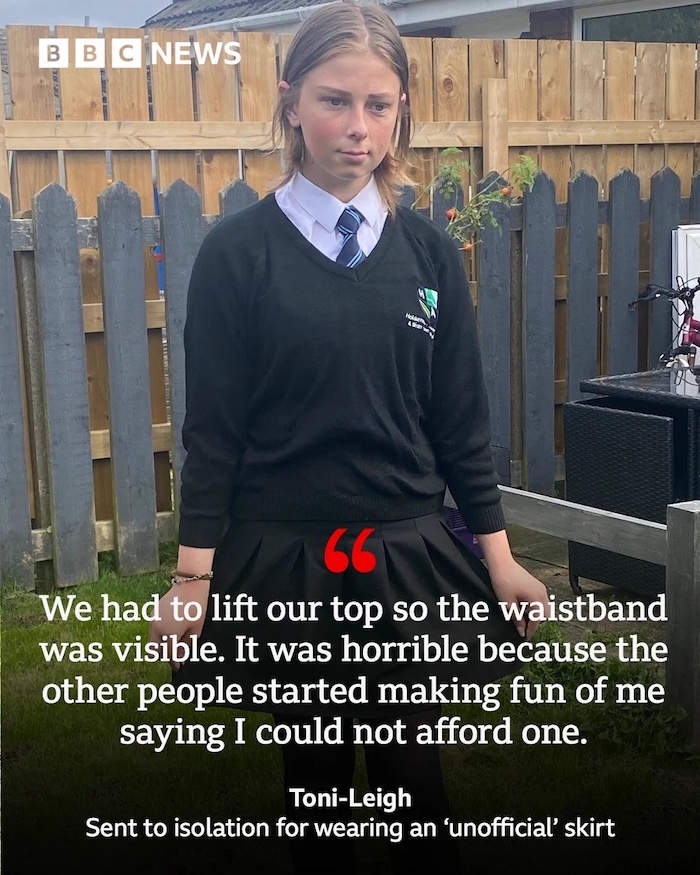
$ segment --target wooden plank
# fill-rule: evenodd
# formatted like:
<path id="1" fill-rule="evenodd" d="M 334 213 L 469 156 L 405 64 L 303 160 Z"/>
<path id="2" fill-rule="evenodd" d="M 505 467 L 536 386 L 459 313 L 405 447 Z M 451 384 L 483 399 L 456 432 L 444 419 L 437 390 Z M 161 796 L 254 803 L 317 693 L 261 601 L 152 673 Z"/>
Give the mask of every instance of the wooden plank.
<path id="1" fill-rule="evenodd" d="M 538 44 L 539 62 L 540 120 L 548 122 L 571 120 L 571 45 L 570 41 L 540 40 Z M 552 146 L 542 150 L 540 168 L 554 180 L 557 201 L 563 201 L 566 196 L 566 187 L 571 175 L 571 151 L 569 147 Z"/>
<path id="2" fill-rule="evenodd" d="M 79 123 L 68 121 L 6 121 L 7 148 L 19 151 L 31 151 L 49 143 L 52 148 L 76 151 L 92 151 L 99 149 L 137 153 L 152 150 L 191 151 L 201 148 L 216 150 L 271 148 L 271 122 L 230 122 L 180 121 L 169 122 L 139 118 L 143 87 L 140 77 L 146 73 L 138 68 L 117 68 L 111 71 L 108 65 L 107 91 L 116 105 L 128 104 L 128 94 L 132 92 L 133 114 L 137 117 L 119 120 L 111 115 L 108 121 Z M 134 32 L 128 29 L 109 28 L 104 31 L 113 39 Z"/>
<path id="3" fill-rule="evenodd" d="M 114 39 L 143 39 L 143 31 L 135 28 L 106 28 L 104 33 L 107 44 L 107 114 L 116 126 L 128 125 L 133 120 L 147 130 L 158 122 L 149 121 L 147 68 L 111 67 L 111 46 Z M 165 393 L 165 367 L 163 347 L 163 331 L 151 322 L 150 317 L 154 307 L 161 305 L 158 270 L 151 246 L 144 245 L 142 259 L 146 289 L 146 311 L 149 317 L 148 326 L 149 378 L 151 390 L 151 416 L 154 424 L 168 422 L 168 410 Z M 139 195 L 142 213 L 153 215 L 156 211 L 153 173 L 150 150 L 137 154 L 126 151 L 113 151 L 112 156 L 114 179 L 121 179 Z M 154 456 L 157 508 L 161 511 L 171 510 L 172 506 L 170 479 L 170 454 L 154 446 Z"/>
<path id="4" fill-rule="evenodd" d="M 30 441 L 28 456 L 32 460 L 29 475 L 31 481 L 30 510 L 34 526 L 51 527 L 50 483 L 47 416 L 44 392 L 44 372 L 41 319 L 34 259 L 34 230 L 32 226 L 32 250 L 16 253 L 15 261 L 18 298 L 24 347 L 24 364 L 28 430 Z M 36 592 L 48 592 L 55 588 L 56 582 L 53 563 L 43 562 L 35 566 Z"/>
<path id="5" fill-rule="evenodd" d="M 635 44 L 631 42 L 612 42 L 604 43 L 605 63 L 605 84 L 604 89 L 605 119 L 610 120 L 635 120 Z M 633 171 L 635 150 L 634 145 L 618 145 L 612 138 L 604 149 L 605 173 L 603 181 L 605 194 L 608 198 L 610 181 L 622 170 L 628 168 Z M 609 349 L 607 300 L 602 300 L 601 305 L 600 334 L 600 374 L 610 374 L 610 365 L 607 358 Z M 601 230 L 601 263 L 606 266 L 610 263 L 610 230 L 606 223 Z"/>
<path id="6" fill-rule="evenodd" d="M 58 71 L 62 119 L 74 122 L 103 122 L 103 107 L 101 73 L 99 68 L 78 68 L 74 63 Z M 68 151 L 64 156 L 66 187 L 76 201 L 79 216 L 92 216 L 97 214 L 97 197 L 107 184 L 106 156 L 104 151 L 78 152 Z M 109 391 L 104 340 L 101 335 L 86 336 L 86 358 L 87 362 L 91 428 L 106 427 L 109 423 L 108 400 Z M 101 299 L 100 274 L 100 254 L 96 248 L 91 247 L 80 250 L 81 282 L 84 303 L 99 303 Z M 110 465 L 108 461 L 100 460 L 94 464 L 93 477 L 95 492 L 95 507 L 98 518 L 111 516 L 113 505 Z M 97 36 L 97 28 L 61 26 L 56 28 L 57 37 L 68 39 L 71 45 L 77 37 L 93 39 Z"/>
<path id="7" fill-rule="evenodd" d="M 50 37 L 49 28 L 44 26 L 7 25 L 6 30 L 9 73 L 13 120 L 56 120 L 56 111 L 53 89 L 53 77 L 38 66 L 38 53 L 39 39 Z M 57 152 L 37 149 L 29 154 L 14 155 L 13 164 L 13 212 L 31 209 L 33 195 L 49 183 L 60 181 Z M 15 149 L 9 142 L 6 148 Z"/>
<path id="8" fill-rule="evenodd" d="M 460 123 L 469 120 L 469 90 L 468 41 L 464 39 L 433 39 L 433 77 L 435 85 L 434 117 L 436 122 Z M 462 188 L 468 191 L 470 180 L 470 173 L 465 169 L 460 174 Z M 461 151 L 458 160 L 468 162 L 471 157 L 470 150 Z M 422 198 L 419 202 L 419 206 L 428 205 L 428 199 Z M 419 143 L 414 134 L 413 144 Z M 420 126 L 425 129 L 425 123 Z"/>
<path id="9" fill-rule="evenodd" d="M 277 97 L 277 76 L 275 34 L 269 33 L 238 32 L 235 39 L 240 43 L 241 62 L 236 67 L 239 85 L 240 119 L 250 122 L 269 122 L 273 118 Z M 261 196 L 267 194 L 279 175 L 281 166 L 281 154 L 266 155 L 255 151 L 245 151 L 243 158 L 243 175 L 246 182 Z"/>
<path id="10" fill-rule="evenodd" d="M 636 81 L 635 110 L 637 119 L 666 119 L 666 45 L 659 43 L 638 43 L 636 49 Z M 647 146 L 638 145 L 636 149 L 634 170 L 639 178 L 642 197 L 649 197 L 651 176 L 666 163 L 665 145 Z M 637 368 L 648 366 L 647 353 L 649 347 L 647 311 L 640 312 Z M 640 231 L 639 266 L 643 269 L 650 267 L 650 232 L 648 223 L 644 223 Z"/>
<path id="11" fill-rule="evenodd" d="M 538 61 L 537 42 L 533 40 L 508 40 L 504 42 L 505 74 L 508 83 L 509 147 L 509 167 L 518 161 L 521 154 L 529 155 L 535 162 L 539 163 L 539 149 L 532 143 L 515 146 L 511 140 L 514 124 L 520 121 L 533 127 L 538 124 Z M 522 230 L 511 233 L 511 318 L 510 322 L 511 364 L 510 376 L 511 398 L 511 456 L 521 464 L 524 457 L 523 372 L 523 285 Z M 522 197 L 522 190 L 514 189 L 514 197 Z"/>
<path id="12" fill-rule="evenodd" d="M 95 581 L 98 577 L 92 468 L 89 438 L 89 419 L 85 346 L 81 323 L 82 303 L 80 284 L 80 265 L 76 234 L 76 211 L 74 201 L 60 186 L 50 185 L 34 197 L 33 212 L 36 224 L 36 272 L 43 338 L 43 357 L 47 415 L 53 560 L 57 583 L 64 585 Z"/>
<path id="13" fill-rule="evenodd" d="M 662 120 L 666 118 L 666 45 L 661 43 L 636 43 L 636 75 L 635 116 L 637 120 Z M 639 144 L 637 148 L 634 169 L 640 180 L 640 189 L 643 197 L 649 197 L 651 175 L 665 164 L 665 150 L 663 145 L 649 146 Z"/>
<path id="14" fill-rule="evenodd" d="M 637 314 L 629 309 L 629 303 L 637 297 L 639 264 L 639 224 L 638 220 L 640 183 L 638 177 L 629 170 L 623 170 L 618 173 L 610 183 L 609 220 L 610 249 L 609 268 L 609 288 L 607 313 L 608 321 L 608 342 L 607 359 L 610 372 L 614 374 L 631 373 L 637 371 Z"/>
<path id="15" fill-rule="evenodd" d="M 409 66 L 409 97 L 412 117 L 415 122 L 434 122 L 434 64 L 431 40 L 426 38 L 401 37 L 406 52 Z M 417 140 L 414 132 L 409 153 L 409 157 L 414 166 L 409 168 L 408 175 L 417 188 L 420 196 L 416 205 L 416 209 L 430 209 L 430 198 L 427 188 L 432 179 L 437 175 L 439 158 L 434 150 L 437 146 Z"/>
<path id="16" fill-rule="evenodd" d="M 103 308 L 101 303 L 92 303 L 83 305 L 83 319 L 84 329 L 86 334 L 104 332 L 104 325 Z M 157 328 L 161 329 L 165 327 L 165 305 L 163 299 L 146 301 L 146 310 L 147 328 Z"/>
<path id="17" fill-rule="evenodd" d="M 700 224 L 700 171 L 693 176 L 691 184 L 690 213 L 689 223 Z"/>
<path id="18" fill-rule="evenodd" d="M 571 42 L 567 40 L 540 40 L 538 44 L 539 62 L 540 118 L 545 121 L 570 120 L 572 115 L 571 70 Z M 572 147 L 548 147 L 541 150 L 540 167 L 554 181 L 556 202 L 565 202 L 568 182 L 572 174 Z M 558 379 L 566 379 L 567 347 L 567 304 L 563 301 L 554 301 L 554 376 Z M 564 274 L 567 266 L 567 235 L 565 229 L 555 229 L 555 274 Z M 555 448 L 563 448 L 563 430 L 560 411 L 555 411 L 554 429 L 555 433 Z"/>
<path id="19" fill-rule="evenodd" d="M 605 42 L 604 46 L 605 62 L 604 107 L 605 120 L 635 120 L 635 44 L 631 42 Z M 606 168 L 603 180 L 606 192 L 609 181 L 621 170 L 625 168 L 634 169 L 634 148 L 629 145 L 613 144 L 615 140 L 611 140 L 605 151 Z"/>
<path id="20" fill-rule="evenodd" d="M 583 41 L 576 41 L 571 44 L 572 78 L 572 117 L 574 121 L 593 120 L 599 121 L 604 119 L 604 46 L 603 42 Z M 574 175 L 582 171 L 591 175 L 598 181 L 600 196 L 603 197 L 604 167 L 604 151 L 602 146 L 578 146 L 573 149 L 572 160 L 572 171 Z"/>
<path id="21" fill-rule="evenodd" d="M 511 240 L 508 232 L 509 208 L 505 203 L 494 203 L 491 207 L 491 213 L 497 224 L 496 228 L 487 222 L 482 231 L 478 248 L 480 289 L 479 305 L 477 311 L 479 339 L 490 410 L 492 446 L 497 470 L 502 483 L 510 484 L 510 464 L 511 414 L 510 381 L 505 377 L 511 373 L 510 326 L 510 246 Z M 503 185 L 503 181 L 495 172 L 484 180 L 483 187 Z"/>
<path id="22" fill-rule="evenodd" d="M 197 117 L 200 121 L 235 122 L 239 121 L 239 114 L 237 105 L 238 85 L 238 65 L 216 64 L 210 63 L 196 66 L 195 79 L 195 91 L 197 103 Z M 219 194 L 231 181 L 239 177 L 239 169 L 240 153 L 236 151 L 203 150 L 201 156 L 203 210 L 207 213 L 217 212 L 219 202 Z M 202 44 L 233 41 L 234 33 L 210 30 L 199 30 L 196 38 Z"/>
<path id="23" fill-rule="evenodd" d="M 167 350 L 171 420 L 173 433 L 172 466 L 176 519 L 180 495 L 180 478 L 185 452 L 182 442 L 182 430 L 185 414 L 185 376 L 184 331 L 189 280 L 196 255 L 202 240 L 201 201 L 199 194 L 181 181 L 176 181 L 161 196 L 161 209 L 164 261 L 168 294 L 166 298 L 166 312 L 168 343 Z"/>
<path id="24" fill-rule="evenodd" d="M 153 122 L 111 121 L 78 123 L 67 121 L 9 121 L 4 122 L 7 149 L 22 152 L 33 151 L 50 146 L 52 150 L 91 151 L 106 149 L 137 153 L 151 150 L 190 151 L 204 148 L 208 150 L 259 149 L 271 148 L 271 122 L 265 122 Z M 637 120 L 567 121 L 540 123 L 536 121 L 513 120 L 512 115 L 507 132 L 512 147 L 547 146 L 551 147 L 618 145 L 698 144 L 700 133 L 695 122 L 679 120 Z M 474 121 L 416 121 L 412 144 L 414 148 L 477 147 L 482 146 L 482 123 Z"/>
<path id="25" fill-rule="evenodd" d="M 541 496 L 507 487 L 499 487 L 507 524 L 516 525 L 564 539 L 613 551 L 620 554 L 663 565 L 667 562 L 666 525 L 588 507 L 552 497 Z"/>
<path id="26" fill-rule="evenodd" d="M 598 312 L 598 194 L 600 183 L 596 178 L 584 172 L 579 172 L 569 184 L 568 203 L 569 215 L 568 226 L 568 281 L 567 372 L 568 400 L 575 401 L 582 397 L 579 387 L 580 380 L 595 377 L 597 373 Z"/>
<path id="27" fill-rule="evenodd" d="M 25 451 L 25 440 L 19 323 L 14 266 L 10 235 L 11 206 L 8 198 L 0 194 L 0 375 L 0 412 L 0 496 L 0 584 L 13 583 L 28 589 L 34 587 L 34 565 L 31 546 L 31 526 L 29 504 L 29 489 Z"/>
<path id="28" fill-rule="evenodd" d="M 488 79 L 483 82 L 483 107 L 482 111 L 484 128 L 483 135 L 483 169 L 485 176 L 492 173 L 504 174 L 508 171 L 508 118 L 507 114 L 508 100 L 508 82 L 503 79 Z"/>
<path id="29" fill-rule="evenodd" d="M 91 455 L 93 460 L 103 458 L 110 458 L 111 454 L 110 429 L 101 429 L 99 430 L 91 430 L 90 434 L 91 448 Z M 170 451 L 172 432 L 171 427 L 169 422 L 165 423 L 151 424 L 151 442 L 154 453 L 165 453 Z"/>
<path id="30" fill-rule="evenodd" d="M 667 515 L 668 556 L 666 574 L 666 600 L 668 616 L 667 640 L 668 646 L 668 657 L 666 667 L 666 701 L 670 707 L 683 707 L 687 716 L 684 726 L 695 746 L 700 746 L 700 637 L 697 632 L 700 621 L 700 610 L 698 606 L 698 581 L 700 577 L 700 501 L 691 501 L 670 506 Z"/>
<path id="31" fill-rule="evenodd" d="M 124 576 L 158 570 L 159 562 L 156 522 L 156 505 L 150 404 L 149 369 L 146 330 L 145 284 L 142 265 L 141 208 L 137 194 L 119 180 L 99 197 L 98 206 L 106 348 L 109 378 L 109 399 L 116 555 L 119 573 Z"/>
<path id="32" fill-rule="evenodd" d="M 192 65 L 167 65 L 157 63 L 151 65 L 151 79 L 153 110 L 153 119 L 157 121 L 182 122 L 194 122 L 194 108 L 192 88 Z M 175 180 L 182 179 L 194 188 L 198 188 L 196 153 L 180 152 L 165 147 L 157 153 L 157 174 L 159 191 L 165 189 Z M 161 43 L 180 41 L 189 41 L 188 31 L 151 28 L 148 32 L 151 41 Z"/>
<path id="33" fill-rule="evenodd" d="M 666 115 L 668 119 L 688 121 L 695 119 L 695 89 L 688 84 L 695 82 L 695 55 L 696 49 L 694 44 L 668 44 L 667 49 L 667 86 Z M 691 142 L 680 145 L 668 145 L 666 163 L 677 173 L 681 181 L 681 194 L 687 197 L 690 193 L 690 182 L 693 172 L 693 146 Z"/>
<path id="34" fill-rule="evenodd" d="M 469 47 L 469 119 L 483 122 L 483 94 L 484 82 L 490 79 L 504 78 L 505 72 L 503 40 L 485 39 L 472 39 L 468 41 Z M 473 169 L 470 180 L 471 191 L 476 192 L 480 181 L 488 172 L 484 162 L 483 148 L 471 148 L 470 162 Z M 500 174 L 507 172 L 507 166 L 491 168 Z M 483 132 L 481 145 L 483 146 Z"/>
<path id="35" fill-rule="evenodd" d="M 650 282 L 669 287 L 675 285 L 672 266 L 672 232 L 677 229 L 680 223 L 680 202 L 681 186 L 679 177 L 668 166 L 653 175 L 651 181 L 650 234 Z M 649 321 L 647 360 L 650 365 L 654 365 L 662 353 L 668 348 L 672 335 L 671 307 L 667 301 L 648 303 Z"/>
<path id="36" fill-rule="evenodd" d="M 153 186 L 150 150 L 152 146 L 140 136 L 136 142 L 131 141 L 128 130 L 141 129 L 146 134 L 157 129 L 160 123 L 149 121 L 149 112 L 146 67 L 136 68 L 126 67 L 116 68 L 112 67 L 112 44 L 115 39 L 143 39 L 143 31 L 139 29 L 123 28 L 105 28 L 104 35 L 106 46 L 106 66 L 105 70 L 106 106 L 109 129 L 127 134 L 128 144 L 116 143 L 109 147 L 112 151 L 112 180 L 121 179 L 139 194 L 143 211 L 152 215 L 154 211 Z M 129 151 L 129 145 L 137 146 L 139 141 L 141 155 Z"/>
<path id="37" fill-rule="evenodd" d="M 68 121 L 103 121 L 103 107 L 101 73 L 99 68 L 77 67 L 74 63 L 58 70 L 59 94 L 62 119 Z M 66 188 L 76 200 L 78 216 L 96 215 L 97 196 L 107 184 L 106 156 L 104 151 L 86 152 L 77 153 L 69 152 L 64 156 Z M 69 45 L 74 45 L 76 39 L 95 39 L 98 35 L 97 28 L 57 25 L 55 37 L 69 39 Z"/>
<path id="38" fill-rule="evenodd" d="M 160 291 L 157 265 L 150 245 L 144 245 L 142 252 L 148 325 L 149 377 L 151 397 L 151 415 L 153 424 L 166 423 L 168 419 L 166 395 L 164 352 L 164 334 L 160 325 L 152 323 L 151 316 L 156 306 L 162 311 L 164 325 L 164 311 Z M 107 51 L 110 64 L 107 69 L 107 111 L 110 119 L 121 125 L 134 118 L 146 128 L 160 123 L 149 121 L 149 110 L 146 68 L 111 68 L 111 51 Z M 123 180 L 140 197 L 142 213 L 155 214 L 154 178 L 150 152 L 135 154 L 124 151 L 112 152 L 114 178 Z M 161 511 L 171 510 L 172 506 L 169 453 L 156 451 L 154 459 L 157 509 Z M 143 31 L 138 29 L 104 29 L 108 48 L 114 39 L 143 39 Z"/>
<path id="39" fill-rule="evenodd" d="M 523 370 L 524 392 L 523 416 L 525 429 L 524 446 L 525 476 L 528 490 L 548 494 L 554 489 L 554 351 L 552 341 L 554 333 L 555 189 L 553 180 L 543 173 L 538 173 L 532 191 L 525 195 L 523 208 L 524 216 L 523 245 L 525 262 L 523 272 Z"/>
<path id="40" fill-rule="evenodd" d="M 538 154 L 536 149 L 528 149 L 535 143 L 520 143 L 517 147 L 512 138 L 516 129 L 515 122 L 538 122 L 538 61 L 537 40 L 505 40 L 504 45 L 505 73 L 508 84 L 508 115 L 510 120 L 508 134 L 509 148 L 509 167 L 517 161 L 520 153 L 529 154 L 537 163 Z M 530 124 L 530 129 L 536 128 L 536 124 Z"/>

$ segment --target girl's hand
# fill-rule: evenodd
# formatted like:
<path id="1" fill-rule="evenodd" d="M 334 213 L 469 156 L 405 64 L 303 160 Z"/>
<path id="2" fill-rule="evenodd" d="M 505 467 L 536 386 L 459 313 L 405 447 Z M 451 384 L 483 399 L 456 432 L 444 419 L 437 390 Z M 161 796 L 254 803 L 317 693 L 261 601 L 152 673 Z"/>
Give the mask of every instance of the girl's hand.
<path id="1" fill-rule="evenodd" d="M 169 636 L 175 635 L 177 641 L 192 635 L 199 637 L 202 631 L 205 619 L 210 587 L 210 580 L 200 580 L 174 585 L 158 602 L 158 619 L 150 623 L 149 641 L 160 643 Z M 178 616 L 182 617 L 199 613 L 199 620 L 193 621 L 175 619 L 174 598 L 178 598 Z M 189 602 L 196 603 L 200 608 L 199 612 L 192 608 L 186 611 L 185 606 Z M 181 664 L 170 658 L 169 663 L 174 670 L 179 670 Z"/>
<path id="2" fill-rule="evenodd" d="M 499 601 L 509 605 L 527 603 L 531 605 L 541 605 L 545 614 L 550 601 L 550 597 L 545 585 L 526 570 L 513 559 L 511 563 L 499 567 L 497 571 L 491 573 L 491 580 L 494 591 Z M 521 620 L 514 621 L 520 635 L 528 640 L 532 638 L 540 621 L 530 620 L 526 612 Z"/>

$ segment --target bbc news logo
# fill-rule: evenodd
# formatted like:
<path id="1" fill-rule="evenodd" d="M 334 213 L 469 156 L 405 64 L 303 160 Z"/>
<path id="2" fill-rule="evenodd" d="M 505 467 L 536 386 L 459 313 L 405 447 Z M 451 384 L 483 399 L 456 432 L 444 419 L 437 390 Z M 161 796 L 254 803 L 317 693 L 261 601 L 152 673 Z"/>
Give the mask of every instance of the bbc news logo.
<path id="1" fill-rule="evenodd" d="M 79 68 L 104 68 L 106 64 L 106 40 L 102 38 L 76 38 L 72 42 L 67 38 L 41 38 L 39 42 L 39 68 L 66 68 L 70 65 Z M 237 42 L 202 43 L 185 41 L 160 43 L 153 40 L 150 44 L 150 65 L 161 63 L 167 65 L 190 65 L 193 58 L 200 65 L 223 63 L 227 65 L 237 65 L 242 58 L 236 50 L 241 45 Z M 144 43 L 140 38 L 113 38 L 110 43 L 111 64 L 112 68 L 139 68 L 143 67 Z"/>

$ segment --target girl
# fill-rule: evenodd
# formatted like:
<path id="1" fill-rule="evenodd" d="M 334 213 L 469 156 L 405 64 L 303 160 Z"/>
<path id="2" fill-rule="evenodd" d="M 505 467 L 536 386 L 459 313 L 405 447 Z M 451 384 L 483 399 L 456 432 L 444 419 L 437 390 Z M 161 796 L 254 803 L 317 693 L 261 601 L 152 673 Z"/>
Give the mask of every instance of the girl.
<path id="1" fill-rule="evenodd" d="M 436 745 L 417 743 L 418 726 L 438 723 L 441 697 L 412 704 L 378 684 L 424 685 L 468 681 L 484 684 L 515 670 L 512 663 L 478 661 L 478 635 L 498 644 L 535 632 L 504 621 L 496 601 L 544 603 L 546 588 L 514 561 L 509 548 L 490 449 L 488 413 L 471 302 L 461 254 L 449 236 L 419 214 L 396 204 L 405 176 L 410 136 L 407 57 L 396 27 L 380 7 L 340 3 L 322 8 L 305 21 L 290 46 L 279 87 L 274 130 L 283 132 L 287 170 L 277 187 L 254 206 L 219 223 L 204 240 L 192 271 L 185 336 L 187 363 L 187 410 L 183 433 L 187 456 L 182 473 L 178 569 L 151 636 L 196 634 L 214 642 L 225 662 L 174 664 L 176 682 L 211 681 L 215 674 L 244 688 L 243 707 L 271 712 L 299 734 L 282 746 L 287 812 L 290 820 L 352 820 L 347 802 L 354 771 L 353 716 L 370 726 L 402 720 L 402 737 L 393 744 L 364 746 L 370 786 L 406 795 L 391 821 L 442 821 L 450 815 Z M 410 840 L 405 831 L 389 845 L 393 873 L 422 871 L 440 858 L 445 873 L 459 872 L 458 846 L 448 839 Z M 354 872 L 352 845 L 347 839 L 307 839 L 290 841 L 294 872 Z M 441 511 L 446 483 L 483 550 L 489 572 L 451 532 Z M 226 623 L 214 618 L 215 600 L 250 597 L 257 607 Z M 198 602 L 206 614 L 198 623 L 174 622 L 173 597 Z M 266 615 L 272 601 L 306 606 L 298 621 Z M 335 788 L 339 807 L 305 806 L 300 800 Z M 342 529 L 336 550 L 354 559 L 344 571 L 334 570 L 328 541 Z M 321 727 L 339 733 L 338 743 L 306 744 L 303 735 Z M 464 621 L 465 602 L 488 604 L 488 619 Z M 297 644 L 295 654 L 273 660 L 268 642 Z M 425 648 L 446 638 L 449 649 L 436 661 Z M 258 642 L 255 652 L 234 649 L 244 635 Z M 358 565 L 360 547 L 369 567 Z"/>

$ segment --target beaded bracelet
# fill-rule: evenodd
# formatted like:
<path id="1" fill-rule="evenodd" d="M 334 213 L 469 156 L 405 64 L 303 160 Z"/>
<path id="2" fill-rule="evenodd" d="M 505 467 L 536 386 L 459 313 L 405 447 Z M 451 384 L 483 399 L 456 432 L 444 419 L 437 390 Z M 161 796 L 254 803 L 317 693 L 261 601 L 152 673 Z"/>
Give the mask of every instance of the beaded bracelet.
<path id="1" fill-rule="evenodd" d="M 171 576 L 171 585 L 178 585 L 187 582 L 201 580 L 211 580 L 213 577 L 213 572 L 208 572 L 196 575 L 187 575 L 177 571 Z"/>

